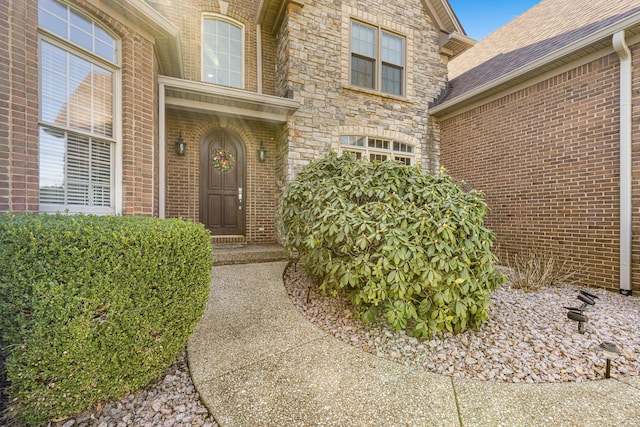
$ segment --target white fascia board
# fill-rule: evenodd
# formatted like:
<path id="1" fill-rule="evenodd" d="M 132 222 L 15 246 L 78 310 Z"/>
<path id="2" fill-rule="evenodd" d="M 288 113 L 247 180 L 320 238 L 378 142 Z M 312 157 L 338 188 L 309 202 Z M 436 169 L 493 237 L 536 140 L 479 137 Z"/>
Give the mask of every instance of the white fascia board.
<path id="1" fill-rule="evenodd" d="M 142 0 L 107 0 L 107 4 L 117 5 L 126 12 L 125 17 L 129 19 L 133 18 L 152 28 L 156 34 L 161 34 L 167 42 L 170 50 L 171 62 L 176 69 L 175 74 L 180 77 L 184 76 L 184 70 L 182 60 L 182 51 L 180 37 L 180 29 L 155 9 Z"/>
<path id="2" fill-rule="evenodd" d="M 186 80 L 165 76 L 158 76 L 158 82 L 162 84 L 167 89 L 174 89 L 180 91 L 192 92 L 197 94 L 219 98 L 228 101 L 234 101 L 249 105 L 261 107 L 265 106 L 292 112 L 299 108 L 299 102 L 291 99 L 278 97 L 239 89 L 215 85 L 196 81 Z"/>

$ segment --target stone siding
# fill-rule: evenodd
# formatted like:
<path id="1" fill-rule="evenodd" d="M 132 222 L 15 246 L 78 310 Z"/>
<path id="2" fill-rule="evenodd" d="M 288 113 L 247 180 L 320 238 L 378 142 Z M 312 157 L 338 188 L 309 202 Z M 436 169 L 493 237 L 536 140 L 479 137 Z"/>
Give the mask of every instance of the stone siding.
<path id="1" fill-rule="evenodd" d="M 417 163 L 430 170 L 438 169 L 438 140 L 427 111 L 427 104 L 437 95 L 446 80 L 446 66 L 438 52 L 438 33 L 419 0 L 398 2 L 351 0 L 339 2 L 308 2 L 300 9 L 290 7 L 285 25 L 281 28 L 277 41 L 278 48 L 276 61 L 279 79 L 276 85 L 280 93 L 292 90 L 293 98 L 300 101 L 302 107 L 289 119 L 286 145 L 287 149 L 286 179 L 291 179 L 307 163 L 331 150 L 340 151 L 339 137 L 343 134 L 358 134 L 395 139 L 415 146 Z M 354 19 L 406 37 L 405 77 L 406 81 L 406 96 L 394 96 L 350 85 L 350 26 Z"/>

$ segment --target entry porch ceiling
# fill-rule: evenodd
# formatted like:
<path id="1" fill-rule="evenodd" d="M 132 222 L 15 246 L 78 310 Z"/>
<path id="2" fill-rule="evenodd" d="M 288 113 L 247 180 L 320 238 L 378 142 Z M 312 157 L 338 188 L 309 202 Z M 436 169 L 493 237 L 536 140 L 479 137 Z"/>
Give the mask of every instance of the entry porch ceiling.
<path id="1" fill-rule="evenodd" d="M 170 109 L 188 111 L 237 118 L 277 123 L 285 123 L 288 119 L 299 107 L 299 102 L 291 99 L 250 92 L 244 90 L 200 82 L 186 80 L 165 76 L 159 76 L 158 81 L 165 89 L 165 106 Z"/>

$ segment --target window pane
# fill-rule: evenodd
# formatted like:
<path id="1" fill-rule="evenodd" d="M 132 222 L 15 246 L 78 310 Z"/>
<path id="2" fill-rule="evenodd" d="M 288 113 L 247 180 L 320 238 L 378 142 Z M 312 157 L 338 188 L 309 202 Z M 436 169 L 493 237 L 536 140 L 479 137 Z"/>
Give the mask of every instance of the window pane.
<path id="1" fill-rule="evenodd" d="M 404 143 L 396 142 L 394 140 L 393 146 L 393 150 L 397 152 L 408 153 L 413 153 L 414 151 L 414 147 Z"/>
<path id="2" fill-rule="evenodd" d="M 372 148 L 385 149 L 389 149 L 389 142 L 391 141 L 379 139 L 369 138 L 368 146 Z"/>
<path id="3" fill-rule="evenodd" d="M 40 203 L 64 203 L 64 164 L 65 142 L 64 133 L 51 129 L 41 128 L 39 136 L 39 177 L 40 199 Z"/>
<path id="4" fill-rule="evenodd" d="M 38 22 L 40 27 L 50 31 L 59 36 L 70 41 L 83 48 L 100 56 L 109 61 L 114 62 L 116 57 L 115 50 L 116 46 L 115 39 L 109 35 L 92 21 L 77 13 L 67 6 L 55 0 L 38 0 Z"/>
<path id="5" fill-rule="evenodd" d="M 380 154 L 372 153 L 370 155 L 370 160 L 371 162 L 382 161 L 386 161 L 388 158 L 388 156 L 384 154 Z"/>
<path id="6" fill-rule="evenodd" d="M 67 38 L 67 8 L 56 1 L 50 0 L 39 0 L 39 6 L 38 25 L 62 37 Z"/>
<path id="7" fill-rule="evenodd" d="M 205 19 L 203 25 L 204 29 L 203 33 L 203 72 L 205 81 L 218 84 L 235 87 L 242 87 L 243 56 L 242 45 L 242 28 L 224 21 L 215 19 Z"/>
<path id="8" fill-rule="evenodd" d="M 241 87 L 242 85 L 242 77 L 241 73 L 231 72 L 229 76 L 229 85 L 233 87 Z"/>
<path id="9" fill-rule="evenodd" d="M 112 143 L 45 127 L 41 127 L 40 132 L 40 202 L 47 204 L 93 206 L 111 207 L 112 170 L 113 160 Z"/>
<path id="10" fill-rule="evenodd" d="M 93 51 L 93 38 L 92 23 L 72 10 L 70 10 L 70 40 L 82 47 L 90 51 Z"/>
<path id="11" fill-rule="evenodd" d="M 385 161 L 393 159 L 401 162 L 405 164 L 410 165 L 414 163 L 414 147 L 408 144 L 396 141 L 379 138 L 355 135 L 340 135 L 340 144 L 344 147 L 341 152 L 356 152 L 361 154 L 363 158 L 367 159 L 372 162 L 377 161 Z"/>
<path id="12" fill-rule="evenodd" d="M 363 147 L 365 146 L 366 137 L 364 136 L 350 135 L 344 135 L 342 136 L 341 137 L 341 144 L 344 145 Z"/>
<path id="13" fill-rule="evenodd" d="M 70 31 L 70 37 L 71 41 L 84 48 L 91 51 L 93 50 L 93 39 L 91 34 L 85 32 L 77 28 L 78 27 L 71 26 Z"/>
<path id="14" fill-rule="evenodd" d="M 94 32 L 95 36 L 94 45 L 94 52 L 100 56 L 112 62 L 116 61 L 115 53 L 116 49 L 115 39 L 108 34 L 101 28 L 98 26 L 94 25 Z"/>
<path id="15" fill-rule="evenodd" d="M 75 27 L 84 32 L 90 35 L 92 34 L 92 22 L 70 9 L 70 24 Z"/>
<path id="16" fill-rule="evenodd" d="M 403 39 L 386 33 L 382 33 L 382 61 L 390 63 L 399 66 L 403 66 Z"/>
<path id="17" fill-rule="evenodd" d="M 351 79 L 351 83 L 354 85 L 374 89 L 374 68 L 375 64 L 374 60 L 365 59 L 360 57 L 352 56 Z"/>
<path id="18" fill-rule="evenodd" d="M 42 95 L 41 102 L 41 117 L 43 121 L 65 127 L 69 127 L 103 136 L 111 137 L 113 133 L 112 129 L 113 113 L 112 109 L 113 95 L 113 72 L 93 64 L 86 60 L 43 41 L 41 44 L 43 60 L 41 66 Z"/>
<path id="19" fill-rule="evenodd" d="M 398 95 L 402 95 L 402 73 L 401 69 L 387 64 L 382 64 L 382 86 L 381 90 L 386 93 L 394 94 Z"/>
<path id="20" fill-rule="evenodd" d="M 39 183 L 41 208 L 45 211 L 52 208 L 47 205 L 93 207 L 112 207 L 114 156 L 113 142 L 97 139 L 91 135 L 111 138 L 113 134 L 114 71 L 100 66 L 85 50 L 113 62 L 116 58 L 116 40 L 92 21 L 56 0 L 38 0 L 40 26 L 73 44 L 60 44 L 47 40 L 53 37 L 44 35 L 40 43 L 40 120 L 47 125 L 40 126 L 39 143 Z"/>
<path id="21" fill-rule="evenodd" d="M 92 143 L 92 149 L 91 156 L 92 160 L 91 175 L 91 188 L 90 186 L 91 205 L 96 206 L 111 206 L 111 160 L 112 156 L 111 151 L 111 144 L 101 141 L 94 140 Z"/>
<path id="22" fill-rule="evenodd" d="M 352 37 L 351 41 L 352 45 L 352 52 L 354 53 L 372 58 L 375 57 L 375 29 L 370 28 L 356 23 L 352 23 Z"/>
<path id="23" fill-rule="evenodd" d="M 41 86 L 42 90 L 41 99 L 41 120 L 52 123 L 56 122 L 63 126 L 67 126 L 67 114 L 66 107 L 68 95 L 68 74 L 67 55 L 65 51 L 44 41 L 41 45 Z"/>

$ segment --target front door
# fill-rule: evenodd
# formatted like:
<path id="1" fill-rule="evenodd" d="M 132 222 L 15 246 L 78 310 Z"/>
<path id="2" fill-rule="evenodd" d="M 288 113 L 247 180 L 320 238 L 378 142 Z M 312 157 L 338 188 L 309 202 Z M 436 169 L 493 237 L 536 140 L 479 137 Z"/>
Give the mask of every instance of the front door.
<path id="1" fill-rule="evenodd" d="M 245 223 L 244 206 L 246 194 L 244 186 L 245 166 L 243 145 L 238 136 L 234 133 L 224 130 L 217 130 L 206 137 L 201 145 L 200 154 L 200 220 L 211 231 L 212 235 L 243 235 Z M 229 170 L 223 170 L 219 167 L 215 167 L 212 160 L 213 153 L 221 150 L 225 156 L 228 152 L 233 158 Z"/>

